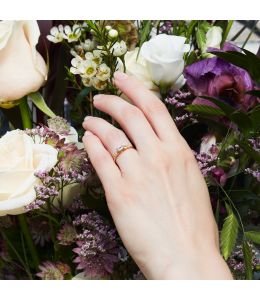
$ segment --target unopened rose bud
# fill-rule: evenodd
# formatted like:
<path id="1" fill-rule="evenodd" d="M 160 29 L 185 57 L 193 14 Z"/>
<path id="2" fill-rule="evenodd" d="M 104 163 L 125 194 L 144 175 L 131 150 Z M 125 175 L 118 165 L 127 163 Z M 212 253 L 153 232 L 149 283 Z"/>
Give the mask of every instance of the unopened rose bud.
<path id="1" fill-rule="evenodd" d="M 108 34 L 110 38 L 112 38 L 113 39 L 118 37 L 118 31 L 114 29 L 110 29 L 112 30 L 109 30 Z"/>

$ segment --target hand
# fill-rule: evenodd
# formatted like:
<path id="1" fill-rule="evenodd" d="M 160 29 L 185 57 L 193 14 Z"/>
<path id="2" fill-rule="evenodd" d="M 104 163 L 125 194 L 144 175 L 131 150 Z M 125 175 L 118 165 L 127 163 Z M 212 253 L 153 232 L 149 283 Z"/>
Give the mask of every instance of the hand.
<path id="1" fill-rule="evenodd" d="M 135 79 L 123 73 L 115 72 L 115 85 L 132 100 L 133 105 L 116 96 L 110 95 L 98 95 L 94 97 L 94 107 L 108 114 L 118 122 L 124 131 L 120 130 L 101 118 L 93 117 L 87 117 L 82 125 L 86 130 L 83 140 L 90 159 L 103 185 L 106 195 L 107 203 L 119 233 L 125 246 L 144 274 L 149 279 L 232 279 L 229 269 L 219 253 L 218 231 L 212 211 L 208 190 L 193 154 L 188 145 L 179 132 L 165 106 L 158 98 Z M 114 163 L 112 155 L 120 145 L 134 144 L 134 149 L 129 149 L 120 154 Z"/>

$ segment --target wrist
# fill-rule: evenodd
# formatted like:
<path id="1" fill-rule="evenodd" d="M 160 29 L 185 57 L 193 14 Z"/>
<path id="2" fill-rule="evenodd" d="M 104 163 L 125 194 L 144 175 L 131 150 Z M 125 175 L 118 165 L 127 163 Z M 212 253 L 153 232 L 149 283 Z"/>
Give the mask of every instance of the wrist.
<path id="1" fill-rule="evenodd" d="M 148 274 L 147 279 L 172 280 L 178 279 L 181 280 L 204 280 L 206 279 L 211 280 L 215 280 L 219 279 L 224 280 L 229 280 L 233 279 L 230 271 L 226 263 L 220 254 L 217 248 L 212 251 L 207 251 L 207 253 L 203 253 L 194 251 L 193 250 L 192 255 L 183 255 L 180 259 L 176 259 L 171 262 L 164 264 L 164 268 L 161 268 L 159 272 L 152 272 Z"/>

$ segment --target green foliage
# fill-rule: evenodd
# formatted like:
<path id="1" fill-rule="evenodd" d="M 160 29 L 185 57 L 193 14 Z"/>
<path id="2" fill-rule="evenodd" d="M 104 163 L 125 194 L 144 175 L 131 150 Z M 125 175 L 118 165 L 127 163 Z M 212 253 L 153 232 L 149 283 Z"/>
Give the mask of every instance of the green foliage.
<path id="1" fill-rule="evenodd" d="M 223 256 L 225 260 L 227 260 L 232 252 L 235 245 L 238 233 L 239 225 L 237 219 L 235 215 L 229 207 L 229 213 L 227 217 L 224 222 L 221 232 L 221 237 L 220 235 L 221 243 L 221 251 Z"/>
<path id="2" fill-rule="evenodd" d="M 152 28 L 152 25 L 150 20 L 146 20 L 142 22 L 142 29 L 140 30 L 139 39 L 139 48 L 137 57 L 137 59 L 140 52 L 142 46 L 144 42 L 148 40 L 149 38 L 150 33 Z"/>
<path id="3" fill-rule="evenodd" d="M 204 115 L 217 116 L 225 116 L 225 113 L 221 109 L 213 107 L 206 105 L 191 105 L 193 104 L 185 106 L 185 109 L 190 112 L 197 113 Z"/>
<path id="4" fill-rule="evenodd" d="M 252 257 L 252 251 L 247 241 L 245 240 L 244 239 L 242 248 L 243 250 L 244 260 L 246 272 L 246 279 L 251 280 L 253 278 L 253 274 Z"/>
<path id="5" fill-rule="evenodd" d="M 40 110 L 45 114 L 50 117 L 55 117 L 55 115 L 52 111 L 47 105 L 44 99 L 40 93 L 39 92 L 36 92 L 29 94 L 29 96 L 36 107 Z"/>
<path id="6" fill-rule="evenodd" d="M 255 243 L 260 245 L 260 231 L 249 231 L 245 232 L 245 234 L 246 238 L 250 240 Z"/>

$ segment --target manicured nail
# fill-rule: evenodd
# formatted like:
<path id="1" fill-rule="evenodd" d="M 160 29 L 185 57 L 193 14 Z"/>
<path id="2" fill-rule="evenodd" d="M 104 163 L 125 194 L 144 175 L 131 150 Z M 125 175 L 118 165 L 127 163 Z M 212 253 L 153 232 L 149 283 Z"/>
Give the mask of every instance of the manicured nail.
<path id="1" fill-rule="evenodd" d="M 90 119 L 91 118 L 93 117 L 91 116 L 87 116 L 84 118 L 84 122 Z"/>
<path id="2" fill-rule="evenodd" d="M 85 137 L 92 135 L 93 135 L 93 133 L 89 131 L 85 131 L 84 136 Z"/>
<path id="3" fill-rule="evenodd" d="M 122 72 L 118 71 L 117 70 L 114 74 L 114 78 L 117 80 L 124 80 L 128 78 L 128 75 Z"/>
<path id="4" fill-rule="evenodd" d="M 101 99 L 103 95 L 102 94 L 98 94 L 94 96 L 93 99 L 95 101 L 101 100 Z"/>

